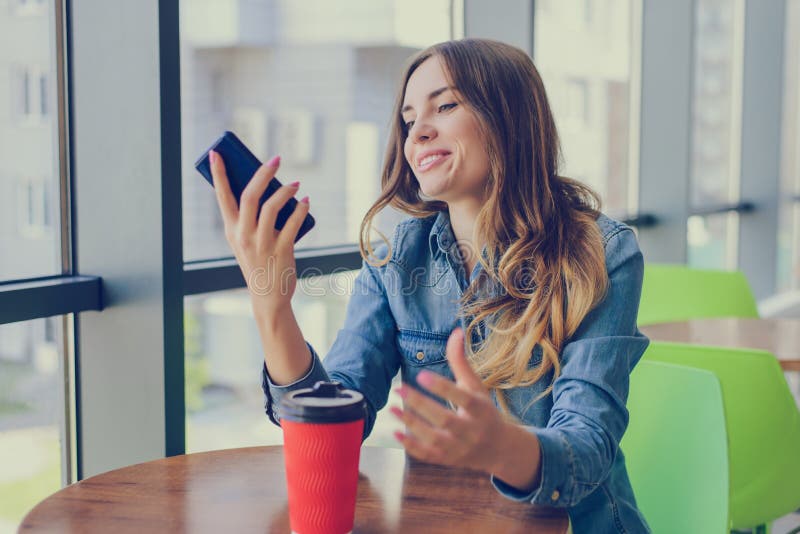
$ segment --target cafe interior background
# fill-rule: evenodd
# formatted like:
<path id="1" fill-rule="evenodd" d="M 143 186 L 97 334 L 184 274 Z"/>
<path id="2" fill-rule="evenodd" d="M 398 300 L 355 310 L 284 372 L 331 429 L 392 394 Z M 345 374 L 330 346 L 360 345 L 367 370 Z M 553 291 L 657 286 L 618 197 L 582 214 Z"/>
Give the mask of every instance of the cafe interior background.
<path id="1" fill-rule="evenodd" d="M 304 276 L 293 307 L 308 339 L 323 354 L 336 336 L 360 260 L 356 245 L 359 221 L 379 191 L 379 173 L 391 108 L 403 62 L 417 50 L 446 39 L 475 36 L 501 39 L 530 52 L 545 82 L 562 139 L 565 174 L 593 186 L 602 195 L 605 213 L 634 224 L 647 261 L 744 272 L 764 316 L 800 317 L 800 0 L 221 0 L 137 1 L 0 0 L 0 425 L 0 531 L 13 531 L 31 506 L 64 485 L 110 469 L 167 455 L 282 442 L 281 433 L 265 418 L 259 379 L 262 354 L 245 287 L 224 238 L 213 194 L 192 163 L 224 129 L 234 130 L 259 157 L 282 156 L 281 178 L 299 179 L 319 224 L 298 245 L 298 265 Z M 394 422 L 383 413 L 367 445 L 393 446 Z M 399 214 L 386 212 L 378 225 L 389 233 Z M 786 373 L 794 394 L 800 394 L 797 376 Z"/>

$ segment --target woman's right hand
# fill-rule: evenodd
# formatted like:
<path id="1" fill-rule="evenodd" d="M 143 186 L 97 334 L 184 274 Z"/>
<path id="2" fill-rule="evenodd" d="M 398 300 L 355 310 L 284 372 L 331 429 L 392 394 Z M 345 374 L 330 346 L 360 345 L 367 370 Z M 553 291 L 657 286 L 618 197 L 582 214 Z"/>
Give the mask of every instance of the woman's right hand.
<path id="1" fill-rule="evenodd" d="M 308 196 L 301 200 L 280 231 L 274 228 L 279 211 L 298 190 L 299 182 L 283 186 L 266 200 L 259 211 L 259 201 L 280 164 L 280 157 L 276 157 L 260 167 L 246 187 L 238 204 L 231 190 L 222 157 L 212 150 L 209 154 L 215 192 L 224 223 L 225 235 L 239 265 L 250 292 L 256 316 L 272 317 L 289 307 L 297 284 L 294 250 L 295 239 L 309 209 Z"/>

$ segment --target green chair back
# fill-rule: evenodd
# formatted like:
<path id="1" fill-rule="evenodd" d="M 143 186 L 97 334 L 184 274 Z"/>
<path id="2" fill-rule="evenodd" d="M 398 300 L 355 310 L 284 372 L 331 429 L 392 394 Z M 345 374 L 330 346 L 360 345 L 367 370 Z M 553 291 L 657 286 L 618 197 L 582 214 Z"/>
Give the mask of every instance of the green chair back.
<path id="1" fill-rule="evenodd" d="M 628 403 L 631 421 L 620 445 L 625 455 L 627 468 L 638 506 L 654 533 L 721 534 L 728 532 L 728 464 L 725 423 L 720 384 L 712 372 L 642 359 L 632 373 Z"/>
<path id="2" fill-rule="evenodd" d="M 643 284 L 638 317 L 638 325 L 680 321 L 699 318 L 728 317 L 758 318 L 756 302 L 745 276 L 740 271 L 723 271 L 695 269 L 682 265 L 658 264 L 645 264 Z"/>
<path id="3" fill-rule="evenodd" d="M 719 379 L 722 389 L 728 436 L 731 528 L 747 529 L 766 524 L 795 510 L 800 506 L 800 415 L 777 359 L 766 351 L 722 348 L 668 343 L 652 343 L 644 355 L 645 360 L 667 362 L 712 371 Z"/>

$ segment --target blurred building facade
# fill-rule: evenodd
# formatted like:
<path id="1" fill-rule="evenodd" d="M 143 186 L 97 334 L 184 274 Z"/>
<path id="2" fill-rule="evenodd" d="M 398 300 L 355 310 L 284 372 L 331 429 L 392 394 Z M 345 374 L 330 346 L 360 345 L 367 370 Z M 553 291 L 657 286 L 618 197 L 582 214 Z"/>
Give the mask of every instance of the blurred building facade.
<path id="1" fill-rule="evenodd" d="M 48 3 L 37 0 L 0 0 L 0 34 L 3 44 L 0 48 L 0 116 L 0 172 L 0 281 L 60 274 L 60 237 L 56 102 L 55 87 L 53 13 Z M 30 321 L 0 326 L 0 360 L 33 364 L 37 353 L 52 351 L 54 319 Z"/>

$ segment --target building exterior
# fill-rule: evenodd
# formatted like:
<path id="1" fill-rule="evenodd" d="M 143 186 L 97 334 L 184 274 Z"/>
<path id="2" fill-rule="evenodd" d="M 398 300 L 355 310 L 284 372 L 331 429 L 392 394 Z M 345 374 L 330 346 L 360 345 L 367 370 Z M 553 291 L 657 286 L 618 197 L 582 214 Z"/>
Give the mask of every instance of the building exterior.
<path id="1" fill-rule="evenodd" d="M 60 273 L 60 233 L 55 101 L 54 38 L 52 10 L 45 1 L 0 0 L 0 104 L 0 224 L 0 280 L 23 279 Z M 0 326 L 0 360 L 33 364 L 36 354 L 52 350 L 54 324 L 51 319 Z"/>

